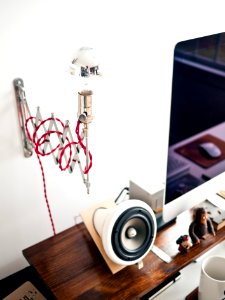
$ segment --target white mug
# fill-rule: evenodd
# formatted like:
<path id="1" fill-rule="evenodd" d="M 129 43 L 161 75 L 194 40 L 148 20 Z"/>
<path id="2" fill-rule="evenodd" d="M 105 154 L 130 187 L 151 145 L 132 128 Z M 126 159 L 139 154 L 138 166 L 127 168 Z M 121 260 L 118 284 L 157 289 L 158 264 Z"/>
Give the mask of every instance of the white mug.
<path id="1" fill-rule="evenodd" d="M 200 282 L 198 292 L 198 300 L 225 300 L 225 257 L 217 256 L 212 256 L 203 260 L 201 269 Z"/>

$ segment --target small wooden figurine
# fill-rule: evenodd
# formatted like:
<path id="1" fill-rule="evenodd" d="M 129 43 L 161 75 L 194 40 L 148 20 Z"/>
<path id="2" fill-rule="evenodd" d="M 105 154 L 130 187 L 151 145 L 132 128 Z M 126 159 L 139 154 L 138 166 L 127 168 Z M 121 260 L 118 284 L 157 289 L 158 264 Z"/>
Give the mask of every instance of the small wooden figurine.
<path id="1" fill-rule="evenodd" d="M 176 241 L 177 244 L 179 244 L 178 250 L 182 253 L 187 253 L 188 251 L 192 246 L 192 244 L 188 235 L 183 235 L 179 237 Z"/>
<path id="2" fill-rule="evenodd" d="M 189 234 L 192 240 L 193 244 L 199 244 L 201 239 L 205 239 L 207 234 L 209 233 L 214 235 L 215 237 L 215 231 L 212 222 L 208 216 L 206 211 L 205 208 L 201 207 L 195 209 L 194 218 L 192 222 L 189 227 Z"/>

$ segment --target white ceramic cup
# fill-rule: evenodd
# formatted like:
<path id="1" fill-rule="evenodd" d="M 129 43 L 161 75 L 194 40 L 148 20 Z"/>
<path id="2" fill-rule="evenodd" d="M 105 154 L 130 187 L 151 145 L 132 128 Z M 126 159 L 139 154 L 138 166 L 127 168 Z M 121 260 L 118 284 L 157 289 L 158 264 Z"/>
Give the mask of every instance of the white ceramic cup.
<path id="1" fill-rule="evenodd" d="M 217 256 L 212 256 L 203 260 L 201 270 L 200 281 L 198 293 L 198 299 L 201 300 L 221 300 L 225 299 L 225 257 Z"/>

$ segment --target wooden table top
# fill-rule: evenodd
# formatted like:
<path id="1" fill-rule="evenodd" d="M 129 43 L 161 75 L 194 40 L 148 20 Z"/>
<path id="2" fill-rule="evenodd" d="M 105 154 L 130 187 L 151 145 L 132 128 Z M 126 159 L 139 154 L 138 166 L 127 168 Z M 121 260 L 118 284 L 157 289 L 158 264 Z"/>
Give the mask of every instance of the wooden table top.
<path id="1" fill-rule="evenodd" d="M 30 265 L 34 266 L 40 276 L 59 300 L 86 299 L 118 299 L 147 299 L 147 294 L 153 289 L 187 265 L 192 261 L 225 239 L 225 226 L 218 231 L 215 237 L 210 235 L 198 245 L 193 246 L 188 253 L 182 254 L 178 251 L 177 238 L 181 235 L 188 234 L 189 225 L 191 221 L 189 212 L 185 212 L 178 217 L 175 223 L 160 231 L 157 235 L 155 245 L 159 247 L 172 257 L 172 262 L 168 264 L 163 261 L 150 251 L 143 261 L 144 265 L 142 269 L 138 269 L 136 265 L 126 267 L 114 275 L 112 274 L 83 223 L 79 224 L 24 250 L 23 253 Z"/>

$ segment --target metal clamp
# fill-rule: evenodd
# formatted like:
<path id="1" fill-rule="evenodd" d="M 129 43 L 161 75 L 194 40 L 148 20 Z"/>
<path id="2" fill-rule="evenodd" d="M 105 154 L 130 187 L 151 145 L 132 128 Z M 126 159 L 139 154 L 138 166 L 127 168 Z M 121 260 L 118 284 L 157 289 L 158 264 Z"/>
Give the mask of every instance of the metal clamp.
<path id="1" fill-rule="evenodd" d="M 16 78 L 18 79 L 14 79 L 13 83 L 14 87 L 17 104 L 18 116 L 21 129 L 23 148 L 25 158 L 26 157 L 31 157 L 33 153 L 33 144 L 28 137 L 25 126 L 26 120 L 31 116 L 27 102 L 25 93 L 23 80 L 20 78 Z"/>

